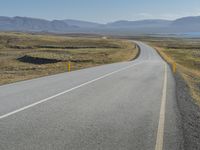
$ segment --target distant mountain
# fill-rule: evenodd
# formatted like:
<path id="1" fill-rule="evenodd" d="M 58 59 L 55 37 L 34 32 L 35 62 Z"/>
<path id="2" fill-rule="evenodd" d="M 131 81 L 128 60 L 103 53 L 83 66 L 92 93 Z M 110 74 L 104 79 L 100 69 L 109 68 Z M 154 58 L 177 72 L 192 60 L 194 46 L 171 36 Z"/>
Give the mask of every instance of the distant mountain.
<path id="1" fill-rule="evenodd" d="M 195 16 L 197 17 L 186 17 L 178 19 L 174 21 L 173 20 L 173 25 L 178 26 L 191 26 L 189 25 L 195 26 L 193 25 L 197 26 L 197 24 L 200 28 L 200 16 Z"/>
<path id="2" fill-rule="evenodd" d="M 124 20 L 113 22 L 105 24 L 101 24 L 93 22 L 74 20 L 66 19 L 68 20 L 55 20 L 51 21 L 42 19 L 31 18 L 25 17 L 6 17 L 2 16 L 0 19 L 0 31 L 17 31 L 42 32 L 65 33 L 87 33 L 92 34 L 90 33 L 101 34 L 118 34 L 122 35 L 145 34 L 155 34 L 160 33 L 158 34 L 166 33 L 168 34 L 192 32 L 200 32 L 200 16 L 196 17 L 186 17 L 171 21 L 169 20 L 160 20 L 162 19 L 148 20 L 128 21 Z"/>
<path id="3" fill-rule="evenodd" d="M 74 20 L 68 19 L 66 20 L 61 20 L 64 22 L 69 25 L 74 26 L 78 26 L 82 28 L 94 28 L 101 27 L 104 25 L 102 24 L 91 22 L 86 21 Z"/>
<path id="4" fill-rule="evenodd" d="M 174 21 L 173 20 L 172 27 L 174 28 L 181 31 L 188 32 L 199 32 L 200 30 L 200 16 L 196 16 L 198 17 L 186 17 L 178 19 Z"/>
<path id="5" fill-rule="evenodd" d="M 173 21 L 165 20 L 141 20 L 137 21 L 118 21 L 106 24 L 108 25 L 106 26 L 113 27 L 118 27 L 122 28 L 127 27 L 131 28 L 135 27 L 139 28 L 137 27 L 165 27 L 169 26 L 172 22 Z"/>
<path id="6" fill-rule="evenodd" d="M 12 17 L 14 18 L 8 17 L 0 17 L 0 30 L 3 31 L 33 31 L 31 32 L 38 31 L 36 32 L 43 31 L 60 32 L 64 32 L 69 30 L 70 29 L 79 28 L 75 26 L 70 26 L 62 21 L 56 20 L 50 21 L 42 19 L 38 19 L 25 17 Z"/>

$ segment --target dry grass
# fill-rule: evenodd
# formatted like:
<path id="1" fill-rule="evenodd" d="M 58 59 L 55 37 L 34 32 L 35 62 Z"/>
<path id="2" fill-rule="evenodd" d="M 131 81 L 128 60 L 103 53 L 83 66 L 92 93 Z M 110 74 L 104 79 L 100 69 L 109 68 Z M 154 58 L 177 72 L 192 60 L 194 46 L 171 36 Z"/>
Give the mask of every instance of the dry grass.
<path id="1" fill-rule="evenodd" d="M 2 32 L 0 35 L 0 84 L 5 84 L 23 80 L 59 73 L 67 71 L 67 64 L 70 60 L 72 65 L 72 70 L 75 70 L 95 66 L 105 64 L 131 60 L 137 56 L 138 50 L 134 47 L 133 43 L 123 40 L 108 39 L 94 38 L 86 38 L 80 37 L 80 38 L 60 36 L 48 35 L 34 35 L 22 33 L 6 33 Z"/>
<path id="2" fill-rule="evenodd" d="M 178 70 L 181 74 L 187 83 L 190 88 L 190 91 L 193 97 L 196 101 L 196 103 L 200 105 L 200 41 L 197 39 L 171 39 L 165 41 L 165 40 L 157 42 L 156 41 L 150 42 L 157 50 L 166 61 L 170 63 L 175 62 L 176 62 Z"/>

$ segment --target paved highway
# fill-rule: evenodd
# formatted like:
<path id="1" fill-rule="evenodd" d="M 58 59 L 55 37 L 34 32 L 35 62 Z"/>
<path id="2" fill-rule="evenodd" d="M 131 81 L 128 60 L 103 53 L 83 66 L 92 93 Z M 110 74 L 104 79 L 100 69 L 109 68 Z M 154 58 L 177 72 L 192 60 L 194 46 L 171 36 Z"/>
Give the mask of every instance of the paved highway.
<path id="1" fill-rule="evenodd" d="M 169 67 L 160 57 L 154 49 L 143 43 L 137 42 L 141 49 L 140 56 L 134 61 L 118 63 L 85 69 L 68 73 L 64 73 L 56 75 L 0 86 L 0 149 L 3 150 L 176 150 L 181 149 L 182 141 L 182 137 L 181 126 L 176 101 L 174 79 Z"/>

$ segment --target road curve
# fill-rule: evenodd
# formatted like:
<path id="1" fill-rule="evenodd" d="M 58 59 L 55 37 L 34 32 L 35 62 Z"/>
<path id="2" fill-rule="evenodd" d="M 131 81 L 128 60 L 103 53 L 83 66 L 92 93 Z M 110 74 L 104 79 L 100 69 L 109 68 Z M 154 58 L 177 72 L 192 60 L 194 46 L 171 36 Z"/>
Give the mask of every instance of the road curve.
<path id="1" fill-rule="evenodd" d="M 175 81 L 169 68 L 156 52 L 154 49 L 143 43 L 137 42 L 141 49 L 140 55 L 135 61 L 118 63 L 90 68 L 46 77 L 0 86 L 0 149 L 3 150 L 104 150 L 176 150 L 182 149 L 182 134 L 179 113 L 177 108 L 175 92 Z"/>

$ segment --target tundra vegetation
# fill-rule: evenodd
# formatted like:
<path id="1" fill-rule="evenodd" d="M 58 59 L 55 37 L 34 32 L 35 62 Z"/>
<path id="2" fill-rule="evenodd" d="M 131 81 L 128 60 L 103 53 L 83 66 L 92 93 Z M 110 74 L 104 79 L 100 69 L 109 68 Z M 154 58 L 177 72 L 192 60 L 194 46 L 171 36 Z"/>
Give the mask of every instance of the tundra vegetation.
<path id="1" fill-rule="evenodd" d="M 128 61 L 133 59 L 137 56 L 138 50 L 136 46 L 131 42 L 126 40 L 112 39 L 107 39 L 99 37 L 95 37 L 91 38 L 87 37 L 70 37 L 58 35 L 49 35 L 21 33 L 7 32 L 1 32 L 0 35 L 0 85 L 28 79 L 65 72 L 67 71 L 67 65 L 70 60 L 71 64 L 71 69 L 74 70 L 106 64 L 124 61 Z"/>

